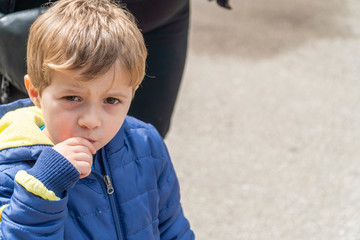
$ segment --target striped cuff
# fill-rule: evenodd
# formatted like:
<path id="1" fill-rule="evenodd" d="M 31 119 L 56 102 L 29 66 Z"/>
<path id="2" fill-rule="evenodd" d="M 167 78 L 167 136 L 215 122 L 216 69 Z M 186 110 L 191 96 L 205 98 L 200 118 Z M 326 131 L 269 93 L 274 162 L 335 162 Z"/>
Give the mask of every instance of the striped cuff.
<path id="1" fill-rule="evenodd" d="M 55 150 L 50 147 L 43 150 L 35 164 L 31 169 L 27 170 L 27 173 L 43 184 L 46 189 L 50 191 L 54 192 L 57 197 L 62 197 L 65 191 L 74 186 L 79 179 L 80 178 L 80 174 L 76 168 L 65 158 Z M 22 187 L 28 188 L 26 187 L 32 185 L 41 188 L 39 184 L 35 183 L 33 179 L 27 183 L 27 185 Z M 42 189 L 40 193 L 43 193 Z"/>

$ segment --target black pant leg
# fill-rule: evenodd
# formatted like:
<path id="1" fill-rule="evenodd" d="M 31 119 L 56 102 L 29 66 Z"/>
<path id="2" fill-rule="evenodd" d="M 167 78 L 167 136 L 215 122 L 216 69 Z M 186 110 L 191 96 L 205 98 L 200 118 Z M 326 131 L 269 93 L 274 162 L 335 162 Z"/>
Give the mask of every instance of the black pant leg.
<path id="1" fill-rule="evenodd" d="M 146 75 L 143 82 L 137 91 L 128 115 L 136 117 L 146 122 L 153 124 L 158 130 L 162 137 L 165 137 L 169 129 L 171 119 L 184 68 L 186 56 L 188 35 L 189 19 L 189 8 L 187 7 L 182 13 L 178 15 L 177 19 L 171 23 L 159 28 L 144 34 L 145 42 L 148 49 L 148 53 Z"/>

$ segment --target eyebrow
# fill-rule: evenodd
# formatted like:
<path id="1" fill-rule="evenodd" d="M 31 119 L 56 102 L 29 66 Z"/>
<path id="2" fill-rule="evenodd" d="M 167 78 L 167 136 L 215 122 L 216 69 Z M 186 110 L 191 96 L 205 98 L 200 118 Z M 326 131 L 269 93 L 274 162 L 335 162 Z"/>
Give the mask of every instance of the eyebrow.
<path id="1" fill-rule="evenodd" d="M 104 95 L 113 96 L 125 98 L 129 97 L 125 94 L 119 91 L 116 91 L 112 92 L 110 91 L 108 92 Z"/>
<path id="2" fill-rule="evenodd" d="M 66 85 L 68 86 L 63 87 L 58 90 L 59 92 L 63 92 L 78 93 L 80 90 L 80 92 L 84 90 L 82 87 L 75 85 Z"/>
<path id="3" fill-rule="evenodd" d="M 69 94 L 79 94 L 79 92 L 81 93 L 85 91 L 81 86 L 74 85 L 70 85 L 60 90 L 61 92 L 65 92 Z M 123 98 L 127 98 L 128 97 L 127 94 L 123 93 L 121 90 L 117 90 L 113 91 L 111 88 L 110 90 L 103 93 L 104 96 L 117 97 Z"/>

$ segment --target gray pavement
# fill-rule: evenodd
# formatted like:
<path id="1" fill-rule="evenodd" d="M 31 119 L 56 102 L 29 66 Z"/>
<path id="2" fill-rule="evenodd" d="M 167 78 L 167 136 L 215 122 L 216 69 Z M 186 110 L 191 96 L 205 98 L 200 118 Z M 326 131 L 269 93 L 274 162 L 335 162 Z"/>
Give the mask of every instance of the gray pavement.
<path id="1" fill-rule="evenodd" d="M 299 1 L 277 0 L 232 0 L 233 10 L 228 12 L 205 0 L 193 0 L 190 43 L 187 65 L 170 132 L 166 140 L 180 181 L 183 206 L 198 239 L 211 240 L 255 239 L 260 240 L 339 240 L 360 239 L 360 4 L 359 0 L 305 0 Z"/>

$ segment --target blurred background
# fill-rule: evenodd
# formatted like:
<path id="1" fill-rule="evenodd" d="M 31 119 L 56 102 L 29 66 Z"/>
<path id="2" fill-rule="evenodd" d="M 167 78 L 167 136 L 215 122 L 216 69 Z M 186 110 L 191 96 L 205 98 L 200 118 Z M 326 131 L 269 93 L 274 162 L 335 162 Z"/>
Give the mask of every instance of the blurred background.
<path id="1" fill-rule="evenodd" d="M 258 239 L 299 240 L 359 239 L 360 233 L 360 50 L 360 0 L 303 0 L 299 1 L 277 0 L 230 0 L 233 10 L 227 11 L 206 0 L 192 0 L 191 27 L 188 57 L 185 72 L 170 131 L 166 141 L 180 181 L 183 207 L 199 240 Z"/>

